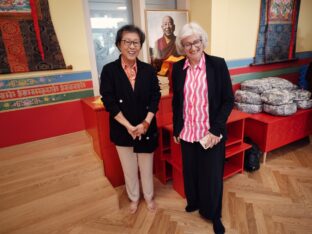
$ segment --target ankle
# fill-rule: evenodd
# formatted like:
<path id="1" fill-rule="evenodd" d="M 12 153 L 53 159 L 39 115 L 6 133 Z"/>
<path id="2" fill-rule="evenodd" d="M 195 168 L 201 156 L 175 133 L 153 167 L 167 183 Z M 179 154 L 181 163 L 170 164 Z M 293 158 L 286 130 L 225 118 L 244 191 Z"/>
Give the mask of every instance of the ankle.
<path id="1" fill-rule="evenodd" d="M 149 211 L 154 212 L 155 212 L 157 208 L 156 205 L 155 201 L 153 199 L 151 200 L 146 200 L 147 207 Z"/>
<path id="2" fill-rule="evenodd" d="M 214 219 L 213 222 L 213 229 L 216 234 L 224 234 L 225 230 L 225 229 L 220 218 L 216 218 L 218 219 Z"/>
<path id="3" fill-rule="evenodd" d="M 130 213 L 132 214 L 136 213 L 137 209 L 138 209 L 139 201 L 131 201 L 129 211 L 130 209 Z"/>
<path id="4" fill-rule="evenodd" d="M 193 212 L 199 209 L 197 208 L 199 207 L 195 206 L 188 205 L 185 207 L 185 211 L 188 212 Z"/>

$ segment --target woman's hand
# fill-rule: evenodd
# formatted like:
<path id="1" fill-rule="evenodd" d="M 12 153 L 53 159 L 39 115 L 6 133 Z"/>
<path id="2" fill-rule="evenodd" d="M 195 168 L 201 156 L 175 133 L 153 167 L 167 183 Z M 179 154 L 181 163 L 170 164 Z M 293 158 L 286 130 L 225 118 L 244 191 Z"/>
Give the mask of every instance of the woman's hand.
<path id="1" fill-rule="evenodd" d="M 126 128 L 127 128 L 128 133 L 130 134 L 133 139 L 135 139 L 137 137 L 136 130 L 137 132 L 137 127 L 135 127 L 129 124 Z"/>
<path id="2" fill-rule="evenodd" d="M 220 142 L 221 138 L 212 134 L 213 133 L 209 133 L 207 139 L 206 143 L 205 144 L 206 147 L 208 148 L 212 148 L 212 147 Z"/>
<path id="3" fill-rule="evenodd" d="M 140 140 L 141 136 L 141 135 L 145 134 L 146 131 L 144 125 L 141 123 L 137 125 L 136 128 L 135 134 L 138 138 L 139 137 Z"/>
<path id="4" fill-rule="evenodd" d="M 180 144 L 180 138 L 178 137 L 173 136 L 174 141 L 176 144 Z"/>
<path id="5" fill-rule="evenodd" d="M 137 127 L 134 127 L 124 116 L 122 112 L 120 112 L 114 117 L 116 121 L 117 121 L 125 127 L 130 135 L 134 139 L 138 136 L 136 135 Z"/>
<path id="6" fill-rule="evenodd" d="M 148 129 L 150 124 L 145 120 L 143 120 L 142 123 L 139 124 L 135 127 L 136 129 L 134 133 L 135 133 L 135 135 L 139 137 L 139 141 L 141 139 L 141 135 L 147 134 L 146 133 Z"/>

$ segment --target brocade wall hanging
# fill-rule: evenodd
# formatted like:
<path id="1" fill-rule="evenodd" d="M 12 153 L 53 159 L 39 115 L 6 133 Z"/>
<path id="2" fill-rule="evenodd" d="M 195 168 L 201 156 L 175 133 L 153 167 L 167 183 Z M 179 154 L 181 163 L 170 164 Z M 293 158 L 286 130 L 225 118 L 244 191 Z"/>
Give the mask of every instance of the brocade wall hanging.
<path id="1" fill-rule="evenodd" d="M 300 0 L 261 0 L 260 22 L 257 43 L 256 50 L 256 54 L 254 58 L 254 65 L 259 64 L 264 64 L 277 62 L 288 61 L 294 59 L 295 57 L 296 35 L 300 4 Z"/>
<path id="2" fill-rule="evenodd" d="M 0 74 L 11 73 L 35 71 L 46 70 L 62 69 L 66 68 L 64 60 L 53 26 L 49 10 L 48 0 L 0 0 Z"/>

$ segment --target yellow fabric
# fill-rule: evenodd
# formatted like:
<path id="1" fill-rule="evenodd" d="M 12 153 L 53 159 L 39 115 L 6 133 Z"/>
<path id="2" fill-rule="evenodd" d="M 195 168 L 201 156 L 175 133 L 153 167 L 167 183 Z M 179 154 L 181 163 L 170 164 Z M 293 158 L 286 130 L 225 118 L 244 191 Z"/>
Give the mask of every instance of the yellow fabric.
<path id="1" fill-rule="evenodd" d="M 170 56 L 164 61 L 175 62 L 176 62 L 181 60 L 185 57 L 183 56 L 176 57 L 171 55 L 172 56 Z"/>
<path id="2" fill-rule="evenodd" d="M 98 97 L 95 101 L 92 102 L 95 104 L 97 104 L 102 105 L 103 104 L 101 98 L 102 97 Z"/>
<path id="3" fill-rule="evenodd" d="M 167 73 L 169 69 L 169 64 L 172 63 L 176 62 L 184 58 L 184 56 L 182 56 L 176 57 L 172 55 L 170 56 L 165 60 L 164 60 L 162 64 L 161 69 L 157 74 L 162 76 L 166 76 Z"/>
<path id="4" fill-rule="evenodd" d="M 163 76 L 165 76 L 167 73 L 169 69 L 169 63 L 165 61 L 162 63 L 161 70 L 156 74 Z"/>

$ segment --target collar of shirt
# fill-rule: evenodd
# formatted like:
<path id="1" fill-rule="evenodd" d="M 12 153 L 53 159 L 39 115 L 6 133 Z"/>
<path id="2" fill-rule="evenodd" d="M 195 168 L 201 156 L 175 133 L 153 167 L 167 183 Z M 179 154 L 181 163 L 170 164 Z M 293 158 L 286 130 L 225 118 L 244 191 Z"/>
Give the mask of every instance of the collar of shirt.
<path id="1" fill-rule="evenodd" d="M 199 68 L 200 70 L 204 69 L 205 63 L 205 55 L 203 52 L 203 55 L 202 55 L 198 65 L 197 65 L 193 68 L 195 69 Z M 189 59 L 187 58 L 184 64 L 183 69 L 184 70 L 189 67 L 191 67 L 191 65 Z"/>
<path id="2" fill-rule="evenodd" d="M 135 62 L 133 66 L 130 66 L 126 64 L 122 58 L 121 59 L 122 68 L 126 71 L 127 74 L 129 72 L 127 71 L 133 70 L 136 75 L 137 72 L 137 62 Z"/>

